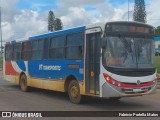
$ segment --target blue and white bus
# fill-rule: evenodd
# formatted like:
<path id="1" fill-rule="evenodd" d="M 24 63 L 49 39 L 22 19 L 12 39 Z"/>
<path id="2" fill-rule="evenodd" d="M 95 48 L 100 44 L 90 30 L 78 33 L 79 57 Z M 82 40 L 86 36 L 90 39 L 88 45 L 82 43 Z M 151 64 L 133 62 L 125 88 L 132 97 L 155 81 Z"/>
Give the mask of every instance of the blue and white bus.
<path id="1" fill-rule="evenodd" d="M 74 103 L 80 103 L 83 95 L 93 96 L 113 99 L 118 101 L 121 97 L 140 96 L 150 94 L 155 92 L 156 88 L 156 70 L 154 56 L 154 28 L 151 26 L 146 24 L 135 22 L 126 22 L 118 21 L 114 22 L 100 23 L 64 30 L 54 32 L 30 37 L 26 39 L 22 39 L 21 41 L 7 43 L 5 46 L 4 73 L 4 78 L 19 85 L 22 91 L 27 91 L 31 87 L 64 92 L 68 92 L 70 101 Z"/>

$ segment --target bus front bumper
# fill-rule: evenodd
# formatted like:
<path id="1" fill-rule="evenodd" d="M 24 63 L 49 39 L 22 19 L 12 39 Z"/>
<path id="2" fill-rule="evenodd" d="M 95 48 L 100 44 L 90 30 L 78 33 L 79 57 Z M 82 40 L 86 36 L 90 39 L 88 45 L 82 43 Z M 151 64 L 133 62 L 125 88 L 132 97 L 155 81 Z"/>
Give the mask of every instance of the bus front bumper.
<path id="1" fill-rule="evenodd" d="M 116 97 L 124 97 L 139 96 L 151 94 L 154 94 L 156 92 L 156 88 L 157 84 L 156 82 L 154 85 L 146 87 L 136 88 L 123 88 L 112 86 L 106 83 L 105 82 L 102 86 L 102 93 L 101 97 L 107 97 L 105 98 Z"/>

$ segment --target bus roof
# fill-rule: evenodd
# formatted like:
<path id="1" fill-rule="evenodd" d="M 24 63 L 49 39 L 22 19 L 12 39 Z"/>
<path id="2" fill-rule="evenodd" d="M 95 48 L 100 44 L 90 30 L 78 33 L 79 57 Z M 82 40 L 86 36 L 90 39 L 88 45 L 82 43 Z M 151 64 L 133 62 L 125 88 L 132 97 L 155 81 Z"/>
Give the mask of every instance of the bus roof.
<path id="1" fill-rule="evenodd" d="M 126 24 L 129 23 L 133 23 L 141 25 L 144 25 L 150 27 L 154 27 L 148 24 L 135 21 L 111 21 L 109 22 L 102 22 L 91 24 L 86 25 L 86 29 L 97 27 L 101 27 L 102 31 L 104 31 L 106 23 L 107 24 L 114 23 L 112 24 L 117 23 L 123 23 L 121 24 L 126 23 Z"/>
<path id="2" fill-rule="evenodd" d="M 143 25 L 151 27 L 153 27 L 153 26 L 146 23 L 139 22 L 135 21 L 113 21 L 111 22 L 106 22 L 109 23 L 134 23 Z"/>
<path id="3" fill-rule="evenodd" d="M 63 30 L 56 31 L 48 33 L 46 33 L 42 34 L 29 37 L 24 39 L 24 38 L 19 39 L 15 40 L 18 42 L 25 41 L 29 39 L 30 40 L 32 40 L 40 38 L 44 38 L 53 36 L 65 34 L 74 32 L 83 31 L 86 29 L 88 29 L 96 27 L 100 27 L 102 30 L 103 32 L 105 28 L 105 25 L 108 23 L 134 23 L 139 24 L 146 25 L 150 27 L 154 27 L 148 24 L 134 21 L 111 21 L 109 22 L 101 22 L 90 24 L 77 27 L 73 28 L 71 28 Z"/>
<path id="4" fill-rule="evenodd" d="M 83 31 L 85 30 L 85 26 L 81 26 L 81 27 L 74 28 L 63 30 L 52 32 L 48 33 L 35 36 L 29 37 L 29 40 L 34 40 L 35 39 L 42 38 L 49 37 L 57 35 L 65 34 L 74 32 Z"/>

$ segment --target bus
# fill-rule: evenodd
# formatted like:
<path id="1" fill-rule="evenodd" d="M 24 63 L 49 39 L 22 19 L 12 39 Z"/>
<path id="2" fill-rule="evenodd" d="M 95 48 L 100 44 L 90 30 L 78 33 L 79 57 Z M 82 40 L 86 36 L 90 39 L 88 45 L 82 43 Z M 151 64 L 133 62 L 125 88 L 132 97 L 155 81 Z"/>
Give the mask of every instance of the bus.
<path id="1" fill-rule="evenodd" d="M 64 30 L 57 31 L 39 35 L 28 37 L 27 39 L 23 39 L 6 43 L 4 55 L 4 78 L 16 84 L 20 85 L 21 91 L 27 91 L 31 87 L 57 91 L 62 92 L 67 92 L 71 102 L 77 104 L 81 102 L 83 96 L 91 96 L 104 98 L 108 98 L 112 100 L 118 100 L 123 97 L 139 96 L 151 94 L 155 92 L 157 83 L 156 78 L 154 39 L 154 27 L 150 26 L 150 25 L 137 22 L 121 21 L 113 21 L 115 22 L 97 23 Z"/>

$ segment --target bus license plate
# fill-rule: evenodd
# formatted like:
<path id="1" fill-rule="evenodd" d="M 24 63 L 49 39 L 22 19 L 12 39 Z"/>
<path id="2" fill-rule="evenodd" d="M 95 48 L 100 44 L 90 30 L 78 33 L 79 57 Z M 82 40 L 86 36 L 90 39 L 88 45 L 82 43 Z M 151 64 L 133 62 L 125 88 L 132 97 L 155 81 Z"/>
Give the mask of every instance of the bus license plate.
<path id="1" fill-rule="evenodd" d="M 143 91 L 139 88 L 132 89 L 134 90 L 132 91 L 136 92 Z"/>

